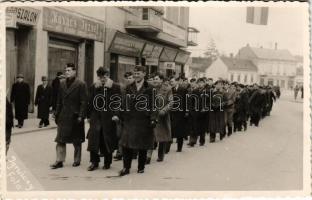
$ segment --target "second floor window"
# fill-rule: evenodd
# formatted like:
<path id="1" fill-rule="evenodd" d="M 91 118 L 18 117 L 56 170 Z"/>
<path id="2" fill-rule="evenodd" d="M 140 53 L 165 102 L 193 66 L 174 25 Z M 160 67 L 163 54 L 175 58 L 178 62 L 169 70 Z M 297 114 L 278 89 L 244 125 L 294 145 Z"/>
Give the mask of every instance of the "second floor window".
<path id="1" fill-rule="evenodd" d="M 148 20 L 149 16 L 148 17 L 149 12 L 148 14 L 149 11 L 148 8 L 143 8 L 142 15 L 142 20 Z"/>

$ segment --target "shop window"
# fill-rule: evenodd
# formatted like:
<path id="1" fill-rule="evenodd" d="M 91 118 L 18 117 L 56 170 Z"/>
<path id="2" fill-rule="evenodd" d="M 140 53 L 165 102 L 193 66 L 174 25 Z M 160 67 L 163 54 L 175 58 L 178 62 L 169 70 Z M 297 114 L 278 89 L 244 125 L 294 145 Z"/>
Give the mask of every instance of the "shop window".
<path id="1" fill-rule="evenodd" d="M 255 82 L 254 81 L 254 78 L 252 74 L 251 76 L 251 83 Z"/>
<path id="2" fill-rule="evenodd" d="M 240 75 L 237 76 L 237 81 L 240 82 Z"/>
<path id="3" fill-rule="evenodd" d="M 232 73 L 230 77 L 231 82 L 233 82 L 234 76 Z"/>
<path id="4" fill-rule="evenodd" d="M 247 81 L 247 75 L 245 75 L 244 78 L 244 83 L 248 82 Z"/>

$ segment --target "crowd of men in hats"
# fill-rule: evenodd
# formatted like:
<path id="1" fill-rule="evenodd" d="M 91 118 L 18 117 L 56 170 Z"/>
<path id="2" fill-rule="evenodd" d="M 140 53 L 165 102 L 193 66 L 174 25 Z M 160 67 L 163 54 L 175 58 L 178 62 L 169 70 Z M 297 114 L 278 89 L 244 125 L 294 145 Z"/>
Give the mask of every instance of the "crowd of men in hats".
<path id="1" fill-rule="evenodd" d="M 214 82 L 211 78 L 193 78 L 189 80 L 182 76 L 166 78 L 160 72 L 146 77 L 146 66 L 136 66 L 132 72 L 126 72 L 124 76 L 124 84 L 119 84 L 110 79 L 108 70 L 100 66 L 97 71 L 98 80 L 88 89 L 85 83 L 76 77 L 76 68 L 74 64 L 68 63 L 65 70 L 65 79 L 57 82 L 57 90 L 44 91 L 48 86 L 44 77 L 42 85 L 37 88 L 36 105 L 45 107 L 47 105 L 54 106 L 55 121 L 57 125 L 56 146 L 56 161 L 50 167 L 54 169 L 62 168 L 66 155 L 66 144 L 74 144 L 74 158 L 73 167 L 80 167 L 81 157 L 81 147 L 86 137 L 88 141 L 87 150 L 90 154 L 90 165 L 87 171 L 93 171 L 98 169 L 101 157 L 104 157 L 103 169 L 109 169 L 113 161 L 123 160 L 123 168 L 119 173 L 120 177 L 129 174 L 133 158 L 138 160 L 138 173 L 144 173 L 145 165 L 151 163 L 153 150 L 158 149 L 157 162 L 162 162 L 170 150 L 174 140 L 177 144 L 176 151 L 181 153 L 184 143 L 188 139 L 188 147 L 194 147 L 198 142 L 201 147 L 206 143 L 206 138 L 209 134 L 209 142 L 214 143 L 217 139 L 222 140 L 226 137 L 230 137 L 234 132 L 247 131 L 248 122 L 250 118 L 250 125 L 258 126 L 261 119 L 270 115 L 274 101 L 280 96 L 280 89 L 269 86 L 245 85 L 235 82 L 231 83 L 225 80 L 218 80 Z M 48 125 L 47 115 L 48 109 L 41 109 L 37 116 L 42 119 L 40 125 Z M 41 96 L 47 97 L 52 96 L 57 91 L 57 101 L 47 100 Z M 90 126 L 85 134 L 85 118 Z M 116 156 L 112 156 L 116 150 Z"/>

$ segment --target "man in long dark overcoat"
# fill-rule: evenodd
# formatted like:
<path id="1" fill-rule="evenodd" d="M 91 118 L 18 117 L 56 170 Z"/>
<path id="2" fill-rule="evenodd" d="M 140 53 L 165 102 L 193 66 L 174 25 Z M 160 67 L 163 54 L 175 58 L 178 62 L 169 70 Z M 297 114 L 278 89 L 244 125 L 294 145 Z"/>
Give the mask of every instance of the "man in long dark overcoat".
<path id="1" fill-rule="evenodd" d="M 247 124 L 246 119 L 247 121 L 248 103 L 248 95 L 246 90 L 242 84 L 238 84 L 236 85 L 237 89 L 237 95 L 235 101 L 235 111 L 233 116 L 234 128 L 234 132 L 238 131 L 242 131 L 242 127 L 244 127 L 244 132 L 247 128 Z"/>
<path id="2" fill-rule="evenodd" d="M 63 73 L 61 72 L 57 72 L 57 76 L 53 80 L 51 85 L 52 89 L 52 109 L 55 113 L 57 104 L 57 98 L 60 84 L 61 78 L 62 80 L 61 76 L 63 76 Z"/>
<path id="3" fill-rule="evenodd" d="M 104 155 L 104 164 L 103 169 L 109 169 L 112 162 L 112 156 L 113 152 L 117 149 L 118 145 L 118 139 L 116 129 L 116 122 L 113 121 L 114 116 L 117 116 L 118 108 L 112 107 L 111 103 L 114 98 L 121 98 L 121 91 L 120 86 L 114 83 L 108 76 L 108 70 L 103 67 L 99 67 L 97 74 L 99 81 L 94 84 L 90 87 L 87 113 L 87 117 L 90 124 L 90 126 L 87 137 L 88 139 L 88 147 L 87 149 L 90 153 L 90 160 L 91 164 L 88 169 L 88 171 L 92 171 L 98 168 L 100 160 L 99 151 Z"/>
<path id="4" fill-rule="evenodd" d="M 192 129 L 190 137 L 190 141 L 189 146 L 193 147 L 196 143 L 199 136 L 199 145 L 202 146 L 205 144 L 205 139 L 206 125 L 207 121 L 206 121 L 208 113 L 208 110 L 203 110 L 205 109 L 204 104 L 205 103 L 204 98 L 206 98 L 207 97 L 205 92 L 205 82 L 203 78 L 198 78 L 197 83 L 198 87 L 194 88 L 193 90 L 189 96 L 188 101 L 188 105 L 186 106 L 190 106 L 190 116 L 189 116 L 191 123 Z"/>
<path id="5" fill-rule="evenodd" d="M 258 86 L 259 85 L 254 85 L 254 86 L 248 101 L 249 106 L 250 118 L 250 125 L 253 125 L 258 126 L 261 118 L 262 111 L 264 107 L 266 102 L 265 100 L 265 96 L 261 91 Z"/>
<path id="6" fill-rule="evenodd" d="M 170 113 L 171 118 L 171 122 L 172 138 L 176 138 L 177 142 L 177 152 L 181 152 L 182 150 L 184 138 L 187 137 L 188 133 L 188 127 L 187 129 L 188 121 L 188 117 L 189 113 L 186 111 L 187 95 L 188 91 L 187 88 L 181 86 L 182 80 L 181 78 L 171 78 L 170 82 L 172 87 L 173 101 L 172 109 Z M 167 150 L 168 153 L 171 145 L 169 143 Z"/>
<path id="7" fill-rule="evenodd" d="M 58 95 L 57 107 L 55 115 L 55 121 L 57 125 L 57 135 L 55 139 L 56 144 L 56 162 L 50 168 L 55 169 L 62 167 L 65 160 L 66 152 L 66 144 L 71 143 L 74 147 L 74 160 L 73 167 L 76 167 L 80 165 L 81 157 L 81 144 L 85 141 L 85 137 L 84 122 L 87 100 L 87 91 L 86 84 L 76 78 L 76 66 L 72 63 L 68 63 L 65 70 L 66 80 L 62 81 L 60 85 L 60 89 Z"/>
<path id="8" fill-rule="evenodd" d="M 119 118 L 122 122 L 122 132 L 120 142 L 123 148 L 123 168 L 118 175 L 122 176 L 126 175 L 130 173 L 131 164 L 134 150 L 138 150 L 138 173 L 144 173 L 144 171 L 147 155 L 147 150 L 152 149 L 154 144 L 154 140 L 153 129 L 156 125 L 156 112 L 154 112 L 152 107 L 153 97 L 153 93 L 152 88 L 144 79 L 146 74 L 144 66 L 136 66 L 134 70 L 134 76 L 135 82 L 127 86 L 125 90 L 123 107 Z"/>
<path id="9" fill-rule="evenodd" d="M 24 120 L 28 118 L 28 109 L 30 102 L 30 89 L 29 85 L 25 82 L 24 81 L 24 76 L 21 74 L 20 73 L 17 77 L 17 82 L 13 84 L 12 88 L 11 97 L 11 103 L 14 103 L 15 113 L 15 117 L 18 121 L 17 127 L 20 128 L 22 128 L 24 123 Z"/>
<path id="10" fill-rule="evenodd" d="M 215 82 L 215 87 L 212 92 L 211 97 L 211 108 L 209 112 L 209 126 L 208 131 L 210 134 L 210 143 L 214 143 L 216 138 L 216 133 L 220 133 L 220 140 L 222 140 L 225 136 L 225 119 L 224 106 L 226 105 L 227 101 L 225 93 L 223 89 L 223 80 L 219 80 Z"/>
<path id="11" fill-rule="evenodd" d="M 48 85 L 48 81 L 46 76 L 43 76 L 42 79 L 42 84 L 40 84 L 37 88 L 35 99 L 35 106 L 38 106 L 38 111 L 37 118 L 40 119 L 39 126 L 39 128 L 42 128 L 43 124 L 44 126 L 48 126 L 49 124 L 49 115 L 50 107 L 52 103 L 52 90 L 51 86 Z"/>

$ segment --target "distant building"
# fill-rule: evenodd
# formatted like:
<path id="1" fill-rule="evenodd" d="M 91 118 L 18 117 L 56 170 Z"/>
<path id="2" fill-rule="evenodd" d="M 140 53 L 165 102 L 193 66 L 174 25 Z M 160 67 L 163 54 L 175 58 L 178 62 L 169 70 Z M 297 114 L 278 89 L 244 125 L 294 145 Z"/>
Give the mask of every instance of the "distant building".
<path id="1" fill-rule="evenodd" d="M 198 78 L 206 76 L 206 74 L 205 72 L 207 68 L 209 68 L 212 63 L 212 60 L 210 58 L 202 57 L 191 57 L 190 62 L 188 73 L 188 77 Z M 208 75 L 207 77 L 209 77 Z"/>
<path id="2" fill-rule="evenodd" d="M 259 75 L 259 81 L 260 85 L 276 85 L 282 88 L 286 89 L 290 89 L 294 87 L 294 80 L 296 75 L 297 61 L 294 57 L 288 50 L 282 49 L 278 49 L 276 43 L 274 49 L 270 49 L 259 47 L 261 48 L 250 47 L 247 43 L 247 46 L 241 48 L 236 56 L 237 58 L 250 60 L 257 66 Z"/>
<path id="3" fill-rule="evenodd" d="M 295 78 L 294 83 L 295 81 L 295 85 L 299 85 L 299 86 L 303 85 L 304 80 L 303 79 L 303 71 L 304 73 L 303 66 L 303 57 L 301 56 L 295 56 L 295 58 L 297 61 L 296 75 Z"/>
<path id="4" fill-rule="evenodd" d="M 229 57 L 221 56 L 208 67 L 205 71 L 205 76 L 213 78 L 213 80 L 224 79 L 228 80 L 232 82 L 238 82 L 244 84 L 251 84 L 258 83 L 258 70 L 256 66 L 250 60 L 234 58 L 235 57 Z"/>

